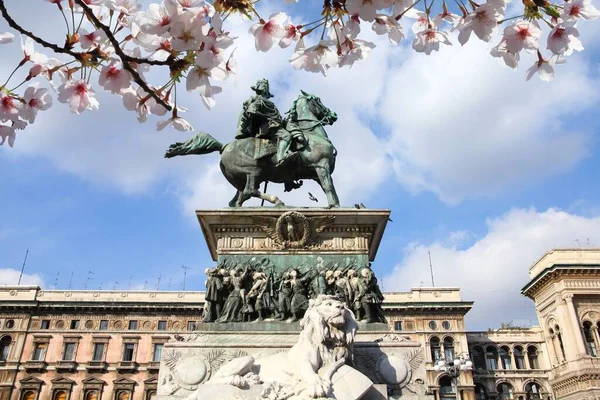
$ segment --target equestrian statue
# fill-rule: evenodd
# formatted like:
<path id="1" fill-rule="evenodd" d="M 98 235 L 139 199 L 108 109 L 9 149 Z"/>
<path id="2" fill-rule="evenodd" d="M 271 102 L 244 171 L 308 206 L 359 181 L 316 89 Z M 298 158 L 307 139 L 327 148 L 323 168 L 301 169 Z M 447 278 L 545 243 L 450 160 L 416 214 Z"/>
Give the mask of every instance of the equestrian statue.
<path id="1" fill-rule="evenodd" d="M 339 200 L 334 187 L 331 175 L 334 169 L 337 151 L 324 130 L 324 126 L 333 124 L 337 119 L 337 114 L 323 105 L 319 97 L 301 91 L 301 95 L 293 103 L 284 119 L 271 99 L 268 80 L 262 78 L 251 89 L 257 94 L 244 102 L 238 122 L 237 131 L 233 142 L 224 145 L 207 133 L 199 133 L 189 141 L 172 144 L 165 154 L 166 158 L 182 155 L 199 154 L 206 154 L 219 151 L 221 155 L 220 167 L 224 176 L 238 191 L 229 203 L 230 207 L 241 207 L 244 202 L 252 197 L 263 199 L 277 206 L 285 205 L 279 198 L 271 194 L 260 192 L 259 187 L 262 182 L 284 183 L 286 192 L 300 187 L 303 179 L 311 179 L 318 182 L 326 195 L 329 207 L 339 207 Z"/>

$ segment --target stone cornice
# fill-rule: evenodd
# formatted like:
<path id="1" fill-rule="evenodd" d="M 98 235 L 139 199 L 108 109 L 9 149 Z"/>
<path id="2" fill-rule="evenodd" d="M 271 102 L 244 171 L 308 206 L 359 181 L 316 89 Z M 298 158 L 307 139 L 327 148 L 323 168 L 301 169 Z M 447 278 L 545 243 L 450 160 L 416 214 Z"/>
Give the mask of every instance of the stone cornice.
<path id="1" fill-rule="evenodd" d="M 533 299 L 536 293 L 547 283 L 558 276 L 567 275 L 592 275 L 590 274 L 600 275 L 600 264 L 579 265 L 567 264 L 553 264 L 552 266 L 543 270 L 521 289 L 521 293 L 526 296 Z"/>

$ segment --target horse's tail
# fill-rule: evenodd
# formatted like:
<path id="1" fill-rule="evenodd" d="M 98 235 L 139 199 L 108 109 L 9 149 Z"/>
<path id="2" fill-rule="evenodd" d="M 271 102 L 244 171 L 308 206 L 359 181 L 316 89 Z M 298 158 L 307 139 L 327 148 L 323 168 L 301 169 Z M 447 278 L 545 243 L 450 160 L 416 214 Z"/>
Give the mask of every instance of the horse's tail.
<path id="1" fill-rule="evenodd" d="M 217 151 L 222 152 L 224 145 L 207 133 L 200 132 L 197 135 L 185 142 L 178 142 L 169 146 L 169 148 L 165 154 L 165 158 L 169 158 L 182 155 L 188 155 L 192 154 L 199 155 L 208 154 Z"/>

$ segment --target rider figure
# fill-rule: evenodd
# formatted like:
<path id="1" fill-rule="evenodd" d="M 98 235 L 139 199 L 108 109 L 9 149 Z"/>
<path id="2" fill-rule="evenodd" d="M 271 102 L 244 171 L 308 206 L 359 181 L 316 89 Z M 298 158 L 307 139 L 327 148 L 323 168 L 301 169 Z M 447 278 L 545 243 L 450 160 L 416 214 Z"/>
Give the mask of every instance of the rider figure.
<path id="1" fill-rule="evenodd" d="M 262 79 L 250 88 L 257 94 L 246 101 L 243 105 L 243 109 L 239 117 L 237 131 L 235 139 L 241 139 L 249 137 L 253 137 L 267 139 L 278 139 L 277 165 L 282 164 L 289 156 L 292 139 L 296 138 L 301 143 L 303 139 L 301 132 L 297 129 L 292 129 L 291 133 L 286 130 L 284 125 L 284 121 L 274 103 L 269 99 L 274 96 L 270 93 L 268 80 Z"/>

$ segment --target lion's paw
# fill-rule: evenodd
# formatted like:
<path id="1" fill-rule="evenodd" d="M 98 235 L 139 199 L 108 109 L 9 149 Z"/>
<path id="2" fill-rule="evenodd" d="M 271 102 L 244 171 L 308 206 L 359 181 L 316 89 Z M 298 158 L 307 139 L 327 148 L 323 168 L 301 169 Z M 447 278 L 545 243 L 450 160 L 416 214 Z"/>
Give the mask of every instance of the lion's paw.
<path id="1" fill-rule="evenodd" d="M 323 379 L 316 374 L 311 380 L 311 381 L 306 383 L 306 388 L 305 392 L 308 396 L 312 398 L 316 398 L 327 397 L 329 393 L 331 386 L 331 382 L 327 380 Z"/>
<path id="2" fill-rule="evenodd" d="M 246 388 L 249 386 L 247 380 L 243 377 L 239 375 L 232 375 L 228 384 L 236 387 L 241 389 Z"/>

